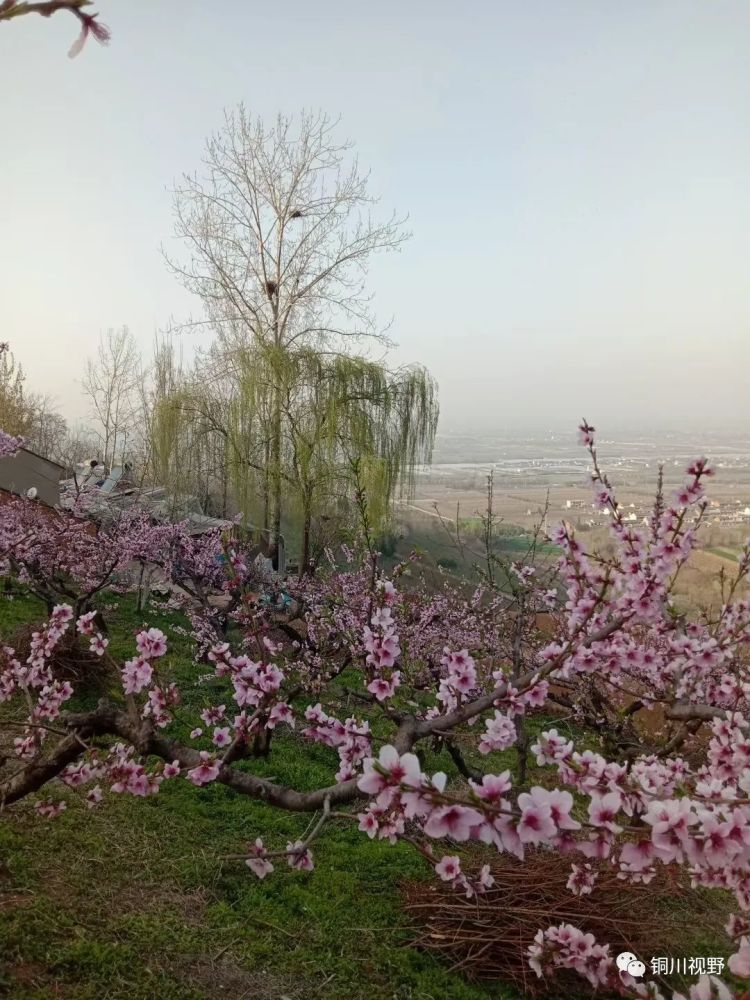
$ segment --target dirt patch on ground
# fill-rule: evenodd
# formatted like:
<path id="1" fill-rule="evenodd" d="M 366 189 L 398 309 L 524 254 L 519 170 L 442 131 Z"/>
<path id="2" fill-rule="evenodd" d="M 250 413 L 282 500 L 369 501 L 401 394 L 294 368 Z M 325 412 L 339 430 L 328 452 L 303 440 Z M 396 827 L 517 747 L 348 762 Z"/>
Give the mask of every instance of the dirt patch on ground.
<path id="1" fill-rule="evenodd" d="M 206 911 L 212 900 L 210 892 L 204 888 L 188 891 L 175 886 L 145 883 L 136 881 L 125 883 L 120 881 L 91 883 L 84 886 L 75 885 L 56 873 L 51 873 L 45 878 L 44 891 L 46 897 L 75 916 L 100 923 L 106 922 L 108 914 L 116 913 L 121 917 L 159 913 L 178 918 L 181 923 L 189 927 L 200 927 L 204 925 Z"/>
<path id="2" fill-rule="evenodd" d="M 6 893 L 0 892 L 0 914 L 9 912 L 13 910 L 31 905 L 34 897 L 29 893 L 8 892 Z"/>
<path id="3" fill-rule="evenodd" d="M 204 924 L 205 912 L 211 901 L 210 893 L 203 888 L 189 892 L 166 886 L 140 886 L 135 885 L 119 890 L 117 894 L 117 905 L 120 913 L 143 913 L 144 911 L 169 910 L 180 915 L 181 919 L 189 926 L 200 926 Z"/>
<path id="4" fill-rule="evenodd" d="M 15 985 L 33 987 L 44 981 L 45 971 L 44 967 L 37 964 L 31 963 L 18 962 L 10 965 L 7 970 L 11 979 Z M 0 985 L 0 995 L 3 989 Z M 55 993 L 52 995 L 59 995 Z"/>
<path id="5" fill-rule="evenodd" d="M 194 988 L 205 989 L 208 996 L 224 995 L 235 1000 L 312 1000 L 322 995 L 324 991 L 323 983 L 316 983 L 289 976 L 282 976 L 263 970 L 248 970 L 223 957 L 215 961 L 206 960 L 194 962 L 182 967 L 180 978 Z"/>

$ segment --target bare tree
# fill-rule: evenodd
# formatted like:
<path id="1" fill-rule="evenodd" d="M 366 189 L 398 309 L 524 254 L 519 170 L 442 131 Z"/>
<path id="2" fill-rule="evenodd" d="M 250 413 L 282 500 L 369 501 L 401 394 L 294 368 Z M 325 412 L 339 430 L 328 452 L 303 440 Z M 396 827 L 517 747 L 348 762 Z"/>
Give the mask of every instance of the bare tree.
<path id="1" fill-rule="evenodd" d="M 98 440 L 94 438 L 89 429 L 80 426 L 69 430 L 53 458 L 64 467 L 66 477 L 72 477 L 76 479 L 81 466 L 94 460 L 98 457 Z"/>
<path id="2" fill-rule="evenodd" d="M 28 433 L 29 446 L 40 454 L 57 461 L 67 446 L 68 430 L 66 419 L 54 407 L 54 403 L 50 396 L 35 393 L 29 398 L 30 416 L 30 423 Z"/>
<path id="3" fill-rule="evenodd" d="M 208 324 L 218 332 L 228 366 L 233 366 L 237 352 L 257 348 L 275 352 L 282 367 L 286 353 L 304 346 L 339 353 L 352 338 L 384 338 L 375 321 L 365 289 L 369 261 L 374 253 L 393 251 L 408 237 L 395 215 L 378 222 L 369 215 L 375 200 L 368 194 L 368 176 L 360 171 L 350 143 L 335 139 L 335 122 L 323 113 L 303 113 L 296 118 L 279 116 L 271 128 L 241 107 L 226 116 L 222 130 L 207 141 L 203 176 L 185 176 L 174 192 L 176 235 L 188 246 L 187 260 L 168 259 L 168 264 L 187 289 L 201 297 Z M 282 509 L 282 402 L 280 390 L 271 402 L 268 427 L 269 527 L 274 544 L 280 533 Z"/>
<path id="4" fill-rule="evenodd" d="M 94 421 L 93 429 L 99 444 L 101 458 L 108 471 L 118 462 L 123 462 L 128 452 L 129 440 L 138 430 L 134 425 L 134 417 L 137 391 L 143 380 L 143 375 L 140 355 L 133 337 L 126 326 L 118 330 L 111 329 L 101 336 L 96 357 L 87 361 L 82 387 L 91 404 L 91 416 Z"/>
<path id="5" fill-rule="evenodd" d="M 51 459 L 58 460 L 67 446 L 68 432 L 67 424 L 63 416 L 55 410 L 51 397 L 37 393 L 27 394 L 25 390 L 25 375 L 21 367 L 17 364 L 8 344 L 0 343 L 0 427 L 8 433 L 22 437 L 27 447 Z"/>

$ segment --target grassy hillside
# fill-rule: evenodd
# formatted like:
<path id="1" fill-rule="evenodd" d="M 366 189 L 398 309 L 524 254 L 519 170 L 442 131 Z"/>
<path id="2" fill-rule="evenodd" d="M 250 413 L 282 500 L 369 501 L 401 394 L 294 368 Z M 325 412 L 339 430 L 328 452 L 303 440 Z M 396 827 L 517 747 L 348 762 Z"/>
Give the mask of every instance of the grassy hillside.
<path id="1" fill-rule="evenodd" d="M 300 874 L 279 863 L 273 874 L 261 882 L 239 862 L 224 860 L 261 834 L 273 848 L 302 837 L 312 817 L 274 810 L 217 784 L 197 789 L 182 780 L 165 782 L 159 795 L 145 800 L 109 794 L 101 807 L 89 812 L 80 797 L 67 792 L 69 808 L 54 822 L 41 819 L 27 800 L 0 814 L 0 995 L 27 1000 L 61 997 L 72 1000 L 214 1000 L 218 996 L 256 1000 L 360 1000 L 518 1000 L 516 993 L 503 984 L 473 985 L 433 956 L 410 946 L 419 930 L 408 923 L 402 905 L 404 883 L 434 883 L 424 862 L 409 846 L 370 841 L 349 820 L 332 820 L 315 846 L 315 871 Z M 333 750 L 306 742 L 289 732 L 277 735 L 271 759 L 247 761 L 241 766 L 303 790 L 331 783 L 339 760 Z M 682 889 L 665 915 L 665 933 L 683 925 L 686 954 L 724 954 L 724 901 L 705 903 L 697 925 L 686 915 L 698 897 Z M 171 630 L 180 617 L 149 610 L 146 620 L 171 635 L 166 669 L 184 689 L 190 718 L 213 699 L 205 688 L 192 688 L 196 672 L 186 640 Z M 108 611 L 112 653 L 118 658 L 132 655 L 134 631 L 143 623 L 130 598 L 117 598 L 118 609 Z M 43 610 L 31 599 L 0 600 L 0 637 L 7 642 L 22 623 L 41 620 Z M 77 706 L 91 705 L 120 681 L 109 677 L 76 696 Z M 450 756 L 425 749 L 425 770 L 455 773 Z M 498 771 L 515 764 L 512 750 L 482 759 L 484 769 Z M 0 749 L 14 732 L 3 722 L 9 707 L 0 705 Z M 530 734 L 549 725 L 552 719 L 540 715 L 528 718 Z M 188 720 L 174 725 L 179 736 L 187 738 Z M 556 718 L 555 726 L 573 735 L 568 722 Z M 54 796 L 67 793 L 58 783 Z"/>
<path id="2" fill-rule="evenodd" d="M 333 823 L 316 846 L 316 869 L 310 873 L 293 872 L 285 866 L 261 883 L 239 863 L 221 860 L 261 833 L 276 844 L 299 837 L 308 825 L 309 816 L 278 812 L 217 785 L 198 790 L 182 781 L 167 782 L 158 796 L 145 800 L 110 795 L 104 806 L 90 812 L 72 793 L 68 810 L 52 823 L 39 819 L 29 802 L 13 806 L 0 819 L 0 993 L 22 1000 L 60 996 L 74 1000 L 152 1000 L 201 1000 L 223 995 L 235 998 L 402 998 L 406 1000 L 503 998 L 514 995 L 501 987 L 474 987 L 408 945 L 413 933 L 401 912 L 400 885 L 404 879 L 429 878 L 423 862 L 410 848 L 369 841 L 352 823 Z M 290 782 L 302 789 L 331 780 L 336 767 L 334 751 L 306 745 L 303 760 L 294 737 L 278 741 L 270 762 L 252 762 L 254 772 Z M 115 655 L 131 654 L 133 630 L 139 622 L 128 599 L 121 599 L 113 621 L 111 648 Z M 18 598 L 0 603 L 0 631 L 6 641 L 20 622 L 36 619 L 41 610 L 32 601 Z M 184 640 L 172 636 L 170 668 L 177 681 L 195 673 Z M 168 631 L 173 620 L 159 613 L 148 613 L 149 623 Z"/>
<path id="3" fill-rule="evenodd" d="M 473 586 L 477 585 L 486 566 L 485 546 L 481 521 L 478 517 L 461 518 L 457 539 L 455 523 L 448 520 L 442 522 L 436 515 L 411 509 L 400 513 L 398 523 L 394 530 L 392 550 L 384 552 L 386 565 L 407 557 L 415 549 L 420 555 L 420 571 L 431 585 L 439 587 L 446 578 L 455 583 L 469 582 Z M 500 564 L 523 560 L 527 556 L 533 539 L 530 532 L 516 525 L 503 523 L 496 525 L 493 552 Z M 555 560 L 559 555 L 559 548 L 541 540 L 536 549 L 538 565 Z M 496 567 L 497 582 L 502 589 L 504 577 L 501 571 Z"/>

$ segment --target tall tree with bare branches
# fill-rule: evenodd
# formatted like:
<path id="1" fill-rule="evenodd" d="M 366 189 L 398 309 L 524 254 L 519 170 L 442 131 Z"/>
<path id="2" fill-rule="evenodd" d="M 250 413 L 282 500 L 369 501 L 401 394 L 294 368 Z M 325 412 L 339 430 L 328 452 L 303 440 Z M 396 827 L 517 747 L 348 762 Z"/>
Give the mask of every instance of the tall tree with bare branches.
<path id="1" fill-rule="evenodd" d="M 40 454 L 57 461 L 67 448 L 69 435 L 67 422 L 63 416 L 55 409 L 53 400 L 47 395 L 35 393 L 29 398 L 30 408 L 30 424 L 28 432 L 29 446 Z"/>
<path id="2" fill-rule="evenodd" d="M 259 348 L 281 356 L 305 346 L 332 353 L 347 353 L 347 345 L 360 338 L 385 339 L 376 322 L 365 287 L 369 261 L 375 253 L 397 250 L 407 237 L 401 220 L 393 215 L 380 222 L 370 214 L 375 201 L 368 191 L 368 175 L 361 172 L 350 143 L 336 138 L 336 122 L 324 113 L 303 113 L 294 118 L 279 116 L 270 128 L 242 107 L 225 115 L 223 128 L 207 141 L 202 174 L 183 177 L 173 193 L 177 235 L 189 248 L 184 260 L 168 258 L 169 265 L 187 289 L 200 296 L 208 325 L 217 332 L 228 369 L 236 363 L 238 352 Z M 280 387 L 270 401 L 268 430 L 269 525 L 274 544 L 280 533 L 282 510 L 283 399 Z"/>
<path id="3" fill-rule="evenodd" d="M 137 390 L 143 380 L 140 354 L 132 334 L 126 326 L 118 330 L 111 329 L 101 336 L 96 357 L 88 359 L 82 383 L 83 390 L 90 403 L 94 428 L 101 451 L 100 457 L 108 471 L 115 463 L 124 461 L 127 454 L 129 436 L 134 433 L 133 418 Z"/>

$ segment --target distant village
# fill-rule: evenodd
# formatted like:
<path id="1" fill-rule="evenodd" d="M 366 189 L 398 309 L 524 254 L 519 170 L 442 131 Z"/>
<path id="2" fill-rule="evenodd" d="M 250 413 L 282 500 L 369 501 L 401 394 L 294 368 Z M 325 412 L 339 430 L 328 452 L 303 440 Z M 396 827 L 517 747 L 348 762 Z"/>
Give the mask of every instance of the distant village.
<path id="1" fill-rule="evenodd" d="M 707 515 L 707 522 L 716 525 L 740 525 L 750 523 L 750 506 L 740 500 L 722 502 L 709 500 Z M 597 504 L 578 499 L 567 499 L 562 506 L 563 511 L 580 511 L 580 523 L 590 527 L 601 525 L 611 517 L 611 511 L 606 508 L 599 508 Z M 632 503 L 617 506 L 626 522 L 647 524 L 651 511 L 651 506 L 641 503 Z M 530 509 L 526 512 L 531 515 Z"/>

